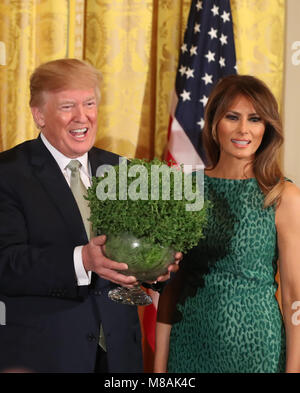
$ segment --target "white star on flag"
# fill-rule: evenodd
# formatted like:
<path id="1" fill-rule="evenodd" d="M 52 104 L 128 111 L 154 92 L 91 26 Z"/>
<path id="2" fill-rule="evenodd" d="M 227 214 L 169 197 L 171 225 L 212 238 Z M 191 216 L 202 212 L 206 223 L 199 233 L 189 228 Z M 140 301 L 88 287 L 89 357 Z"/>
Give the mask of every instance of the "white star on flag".
<path id="1" fill-rule="evenodd" d="M 203 118 L 201 118 L 199 122 L 196 123 L 200 126 L 201 130 L 202 128 L 203 130 L 204 126 L 205 123 Z"/>
<path id="2" fill-rule="evenodd" d="M 215 4 L 214 6 L 211 10 L 211 11 L 213 14 L 215 16 L 219 14 L 219 6 L 218 8 Z"/>
<path id="3" fill-rule="evenodd" d="M 194 30 L 195 35 L 196 33 L 200 33 L 200 24 L 195 23 Z"/>
<path id="4" fill-rule="evenodd" d="M 203 94 L 202 99 L 199 100 L 203 105 L 205 107 L 207 103 L 208 99 L 208 97 L 204 95 Z"/>
<path id="5" fill-rule="evenodd" d="M 208 33 L 208 36 L 209 34 L 211 39 L 216 38 L 217 38 L 217 34 L 218 30 L 213 28 L 213 26 Z"/>
<path id="6" fill-rule="evenodd" d="M 229 23 L 230 19 L 230 15 L 229 12 L 225 12 L 225 10 L 221 16 L 222 20 L 223 18 L 223 22 L 224 24 L 227 20 Z"/>
<path id="7" fill-rule="evenodd" d="M 187 79 L 191 78 L 190 77 L 194 78 L 194 70 L 190 68 L 187 68 L 186 73 L 185 71 Z"/>
<path id="8" fill-rule="evenodd" d="M 181 46 L 181 50 L 183 54 L 184 53 L 188 51 L 187 46 L 187 44 L 185 43 Z"/>
<path id="9" fill-rule="evenodd" d="M 207 54 L 205 56 L 208 60 L 209 64 L 211 61 L 215 61 L 215 53 L 210 51 L 210 49 Z"/>
<path id="10" fill-rule="evenodd" d="M 192 46 L 190 50 L 190 54 L 191 56 L 196 55 L 197 55 L 197 46 Z"/>
<path id="11" fill-rule="evenodd" d="M 209 75 L 206 73 L 205 72 L 205 76 L 200 79 L 204 80 L 205 84 L 206 85 L 210 83 L 214 83 L 212 81 L 212 76 L 214 75 Z"/>
<path id="12" fill-rule="evenodd" d="M 196 5 L 197 11 L 200 11 L 202 8 L 202 1 L 198 1 Z"/>
<path id="13" fill-rule="evenodd" d="M 219 38 L 222 45 L 222 46 L 226 44 L 227 44 L 227 36 L 223 34 L 222 34 L 220 38 Z"/>
<path id="14" fill-rule="evenodd" d="M 186 72 L 186 66 L 185 68 L 182 64 L 179 70 L 179 71 L 182 77 Z"/>
<path id="15" fill-rule="evenodd" d="M 225 63 L 225 58 L 221 57 L 220 58 L 219 63 L 221 68 L 226 66 Z"/>
<path id="16" fill-rule="evenodd" d="M 179 95 L 181 96 L 183 101 L 190 101 L 191 99 L 190 94 L 191 93 L 185 90 L 182 91 L 184 92 Z"/>

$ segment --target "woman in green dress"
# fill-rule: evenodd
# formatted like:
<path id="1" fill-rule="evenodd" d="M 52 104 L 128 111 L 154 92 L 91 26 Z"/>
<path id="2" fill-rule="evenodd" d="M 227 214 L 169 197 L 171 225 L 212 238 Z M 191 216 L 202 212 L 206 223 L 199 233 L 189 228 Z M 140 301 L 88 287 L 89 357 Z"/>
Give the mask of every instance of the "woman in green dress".
<path id="1" fill-rule="evenodd" d="M 223 78 L 215 87 L 206 106 L 203 140 L 208 162 L 204 177 L 205 198 L 211 200 L 212 204 L 205 238 L 183 259 L 179 270 L 160 296 L 157 321 L 156 350 L 154 372 L 215 372 L 222 373 L 245 372 L 300 372 L 300 320 L 297 309 L 300 305 L 300 190 L 291 182 L 285 179 L 278 164 L 278 153 L 283 140 L 281 123 L 275 98 L 265 84 L 252 76 L 233 75 Z M 275 295 L 277 288 L 276 277 L 278 260 L 279 264 L 282 301 L 282 313 Z"/>

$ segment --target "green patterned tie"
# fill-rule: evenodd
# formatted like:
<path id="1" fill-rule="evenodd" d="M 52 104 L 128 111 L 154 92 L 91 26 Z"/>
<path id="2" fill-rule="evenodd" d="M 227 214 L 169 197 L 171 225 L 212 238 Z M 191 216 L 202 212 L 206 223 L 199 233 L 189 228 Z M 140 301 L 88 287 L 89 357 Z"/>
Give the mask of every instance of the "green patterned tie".
<path id="1" fill-rule="evenodd" d="M 88 193 L 81 179 L 80 174 L 80 168 L 82 164 L 77 160 L 71 160 L 67 166 L 71 171 L 70 186 L 72 192 L 76 201 L 81 214 L 86 231 L 89 240 L 90 239 L 91 233 L 91 223 L 88 219 L 90 216 L 90 209 L 87 200 L 83 197 Z"/>

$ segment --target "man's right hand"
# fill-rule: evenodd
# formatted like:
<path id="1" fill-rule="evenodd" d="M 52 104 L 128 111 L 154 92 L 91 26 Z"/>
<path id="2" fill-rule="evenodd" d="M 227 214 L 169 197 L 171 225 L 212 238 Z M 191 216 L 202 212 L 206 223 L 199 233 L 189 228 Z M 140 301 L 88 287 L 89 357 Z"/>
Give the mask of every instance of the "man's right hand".
<path id="1" fill-rule="evenodd" d="M 86 271 L 91 271 L 95 273 L 104 279 L 108 280 L 124 287 L 131 288 L 138 284 L 136 277 L 132 276 L 127 276 L 118 272 L 119 271 L 126 270 L 128 269 L 128 265 L 124 263 L 120 263 L 109 259 L 104 255 L 104 247 L 106 239 L 106 235 L 103 235 L 92 238 L 89 243 L 82 247 L 82 258 L 84 267 Z"/>

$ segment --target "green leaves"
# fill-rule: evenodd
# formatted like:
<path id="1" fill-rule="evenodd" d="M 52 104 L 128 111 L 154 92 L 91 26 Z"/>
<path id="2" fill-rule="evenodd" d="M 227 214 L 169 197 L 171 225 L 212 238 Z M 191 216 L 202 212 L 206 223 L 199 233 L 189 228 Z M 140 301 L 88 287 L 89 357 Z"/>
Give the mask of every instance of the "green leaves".
<path id="1" fill-rule="evenodd" d="M 124 161 L 119 165 L 114 167 L 102 177 L 93 177 L 92 186 L 88 190 L 88 199 L 90 203 L 91 213 L 90 219 L 92 223 L 94 231 L 99 234 L 106 234 L 111 233 L 116 234 L 128 232 L 139 238 L 146 237 L 152 242 L 163 246 L 172 247 L 176 250 L 184 252 L 196 245 L 203 236 L 203 229 L 207 222 L 207 210 L 211 203 L 205 200 L 202 210 L 188 211 L 187 206 L 197 207 L 201 205 L 204 199 L 200 192 L 195 173 L 191 179 L 184 175 L 182 169 L 168 167 L 165 162 L 155 159 L 149 162 L 134 158 L 131 162 Z"/>

